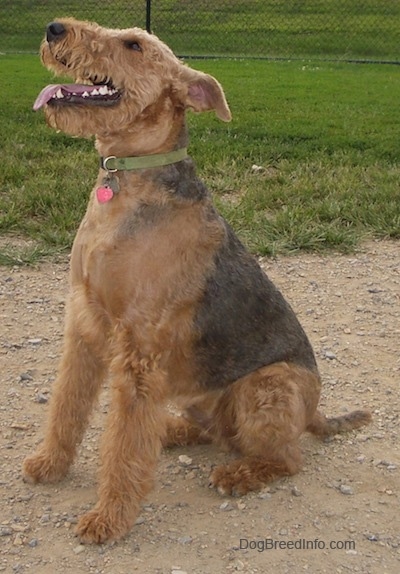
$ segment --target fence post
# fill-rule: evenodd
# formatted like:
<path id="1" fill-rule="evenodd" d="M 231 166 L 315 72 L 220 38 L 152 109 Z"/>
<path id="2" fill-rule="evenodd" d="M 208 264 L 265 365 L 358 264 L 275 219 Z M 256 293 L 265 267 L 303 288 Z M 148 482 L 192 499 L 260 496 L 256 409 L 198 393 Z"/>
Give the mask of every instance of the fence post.
<path id="1" fill-rule="evenodd" d="M 148 33 L 151 33 L 151 0 L 146 0 L 146 29 Z"/>

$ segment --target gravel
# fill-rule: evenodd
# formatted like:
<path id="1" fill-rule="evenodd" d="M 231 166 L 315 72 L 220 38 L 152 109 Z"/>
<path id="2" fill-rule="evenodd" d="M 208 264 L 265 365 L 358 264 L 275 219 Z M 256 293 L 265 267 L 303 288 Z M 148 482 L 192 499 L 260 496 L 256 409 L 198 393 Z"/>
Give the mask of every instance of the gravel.
<path id="1" fill-rule="evenodd" d="M 368 242 L 352 255 L 304 255 L 262 260 L 263 266 L 294 307 L 313 344 L 324 382 L 321 407 L 328 416 L 368 407 L 373 413 L 373 423 L 368 427 L 321 442 L 310 436 L 303 437 L 304 469 L 297 475 L 283 479 L 241 499 L 225 499 L 206 487 L 212 467 L 227 460 L 229 456 L 210 446 L 182 448 L 162 453 L 156 483 L 130 535 L 123 541 L 99 547 L 81 545 L 73 532 L 79 515 L 91 507 L 96 499 L 99 441 L 109 403 L 108 388 L 103 392 L 72 470 L 61 484 L 32 486 L 21 481 L 21 463 L 43 437 L 43 426 L 60 355 L 68 262 L 41 264 L 34 268 L 0 268 L 0 389 L 3 399 L 0 404 L 0 490 L 2 503 L 0 521 L 0 573 L 43 574 L 213 574 L 243 572 L 247 574 L 307 572 L 322 573 L 396 574 L 400 569 L 400 536 L 399 497 L 400 491 L 399 400 L 400 278 L 399 242 Z M 289 546 L 309 542 L 306 549 Z"/>

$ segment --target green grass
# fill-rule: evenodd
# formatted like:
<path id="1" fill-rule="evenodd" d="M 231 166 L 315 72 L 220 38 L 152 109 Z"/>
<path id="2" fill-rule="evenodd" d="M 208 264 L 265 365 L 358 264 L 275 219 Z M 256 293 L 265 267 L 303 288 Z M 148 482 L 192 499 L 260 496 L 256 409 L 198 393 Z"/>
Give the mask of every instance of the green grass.
<path id="1" fill-rule="evenodd" d="M 232 124 L 220 123 L 213 114 L 190 115 L 191 137 L 190 151 L 219 208 L 254 253 L 264 254 L 305 250 L 350 250 L 366 237 L 400 237 L 400 109 L 395 103 L 400 99 L 400 69 L 395 66 L 361 65 L 302 62 L 216 61 L 190 61 L 192 66 L 214 74 L 224 86 L 233 114 Z M 0 233 L 11 240 L 15 235 L 33 240 L 32 258 L 69 249 L 82 215 L 98 169 L 97 158 L 92 141 L 72 138 L 47 127 L 42 112 L 34 113 L 31 108 L 37 92 L 53 79 L 41 66 L 37 57 L 26 55 L 0 56 L 0 71 L 5 91 L 0 109 L 1 151 L 0 192 Z M 28 261 L 31 255 L 26 251 L 15 255 L 17 260 Z M 2 257 L 10 259 L 10 248 Z M 254 171 L 252 165 L 260 166 L 262 170 Z"/>
<path id="2" fill-rule="evenodd" d="M 152 3 L 152 29 L 178 53 L 188 55 L 215 55 L 277 57 L 299 57 L 391 59 L 399 62 L 400 22 L 400 3 L 392 0 L 303 0 L 157 0 Z M 124 0 L 102 3 L 92 1 L 71 0 L 66 4 L 60 0 L 54 0 L 50 3 L 45 0 L 3 0 L 0 6 L 0 51 L 37 51 L 46 23 L 57 17 L 71 15 L 81 19 L 89 19 L 109 27 L 129 27 L 133 25 L 145 27 L 145 2 L 128 2 Z"/>

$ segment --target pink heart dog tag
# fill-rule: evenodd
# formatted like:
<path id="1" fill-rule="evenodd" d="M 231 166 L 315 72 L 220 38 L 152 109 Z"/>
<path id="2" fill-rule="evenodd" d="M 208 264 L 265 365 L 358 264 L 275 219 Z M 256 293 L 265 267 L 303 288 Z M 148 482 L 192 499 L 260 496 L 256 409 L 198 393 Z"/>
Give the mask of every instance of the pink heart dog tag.
<path id="1" fill-rule="evenodd" d="M 96 191 L 96 196 L 100 204 L 101 203 L 105 203 L 111 200 L 112 199 L 114 194 L 112 189 L 109 187 L 98 187 Z"/>

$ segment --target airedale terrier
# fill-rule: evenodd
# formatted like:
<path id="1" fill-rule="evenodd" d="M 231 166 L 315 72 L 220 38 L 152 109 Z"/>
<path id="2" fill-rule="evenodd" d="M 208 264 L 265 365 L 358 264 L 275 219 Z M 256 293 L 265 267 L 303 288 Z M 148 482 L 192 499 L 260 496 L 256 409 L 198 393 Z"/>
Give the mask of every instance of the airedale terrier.
<path id="1" fill-rule="evenodd" d="M 73 246 L 63 354 L 50 406 L 47 431 L 38 451 L 24 461 L 24 476 L 31 481 L 54 482 L 66 475 L 86 428 L 93 403 L 107 374 L 111 381 L 112 399 L 102 446 L 99 498 L 95 507 L 81 518 L 76 529 L 82 541 L 99 543 L 124 536 L 135 522 L 142 501 L 151 488 L 161 447 L 213 441 L 233 451 L 237 458 L 213 470 L 209 483 L 222 493 L 240 495 L 257 489 L 276 477 L 297 473 L 302 463 L 298 437 L 306 430 L 321 436 L 362 426 L 370 420 L 369 412 L 359 411 L 329 420 L 317 410 L 320 394 L 320 379 L 311 346 L 292 309 L 214 208 L 205 185 L 197 178 L 193 161 L 187 156 L 186 110 L 214 110 L 218 118 L 228 122 L 232 117 L 221 86 L 213 77 L 186 67 L 162 41 L 138 28 L 117 30 L 71 19 L 61 19 L 48 25 L 41 51 L 42 63 L 57 74 L 70 76 L 77 83 L 46 86 L 35 102 L 34 109 L 43 108 L 49 125 L 74 136 L 95 136 L 101 168 Z M 178 418 L 169 414 L 165 404 L 172 399 L 179 402 L 184 414 Z"/>

